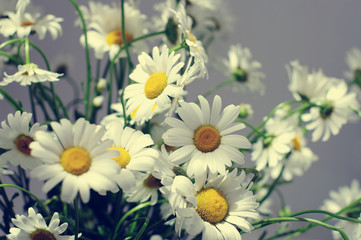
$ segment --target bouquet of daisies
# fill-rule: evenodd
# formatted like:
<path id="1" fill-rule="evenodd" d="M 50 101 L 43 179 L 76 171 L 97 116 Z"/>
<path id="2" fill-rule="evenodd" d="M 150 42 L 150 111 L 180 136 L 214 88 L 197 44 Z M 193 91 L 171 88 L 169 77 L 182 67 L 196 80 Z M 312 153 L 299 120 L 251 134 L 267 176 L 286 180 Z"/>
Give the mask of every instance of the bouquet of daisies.
<path id="1" fill-rule="evenodd" d="M 210 47 L 222 38 L 226 29 L 220 26 L 221 21 L 230 21 L 226 16 L 221 17 L 222 0 L 162 0 L 154 6 L 159 15 L 152 19 L 141 12 L 138 0 L 107 3 L 90 1 L 87 5 L 79 5 L 76 0 L 63 1 L 78 16 L 75 25 L 82 33 L 79 46 L 84 48 L 86 68 L 81 86 L 81 93 L 77 93 L 80 83 L 72 80 L 65 66 L 54 68 L 48 61 L 47 54 L 38 46 L 49 33 L 54 40 L 61 34 L 63 18 L 43 13 L 29 0 L 4 2 L 0 12 L 0 68 L 6 70 L 1 73 L 0 91 L 2 104 L 9 104 L 14 109 L 0 124 L 0 226 L 4 239 L 58 240 L 65 239 L 228 239 L 242 239 L 243 235 L 252 231 L 252 239 L 274 239 L 286 236 L 295 237 L 315 227 L 331 229 L 335 239 L 361 239 L 361 189 L 356 179 L 352 184 L 333 191 L 320 209 L 293 213 L 284 202 L 278 214 L 272 211 L 271 196 L 279 185 L 290 183 L 295 176 L 301 176 L 318 158 L 305 142 L 308 134 L 314 141 L 326 141 L 333 135 L 337 135 L 343 125 L 360 117 L 361 53 L 358 49 L 351 50 L 346 57 L 351 70 L 345 74 L 349 81 L 326 76 L 321 70 L 312 72 L 295 60 L 288 64 L 289 88 L 295 99 L 278 104 L 257 127 L 248 122 L 253 110 L 249 104 L 223 105 L 221 96 L 209 97 L 222 87 L 229 86 L 241 94 L 249 92 L 262 95 L 265 91 L 260 63 L 252 59 L 251 51 L 239 44 L 230 46 L 229 58 L 216 60 L 217 65 L 229 72 L 228 79 L 211 88 L 192 102 L 186 98 L 193 81 L 203 81 L 207 85 Z M 57 91 L 57 85 L 63 81 L 71 81 L 77 98 L 71 100 L 62 98 Z M 9 84 L 29 89 L 29 105 L 21 101 L 7 90 Z M 38 180 L 43 196 L 29 184 Z M 321 220 L 304 215 L 312 213 L 324 216 Z M 296 227 L 289 222 L 306 222 L 304 226 Z M 21 198 L 21 208 L 16 206 L 15 201 Z M 336 220 L 336 224 L 330 225 L 329 220 Z"/>

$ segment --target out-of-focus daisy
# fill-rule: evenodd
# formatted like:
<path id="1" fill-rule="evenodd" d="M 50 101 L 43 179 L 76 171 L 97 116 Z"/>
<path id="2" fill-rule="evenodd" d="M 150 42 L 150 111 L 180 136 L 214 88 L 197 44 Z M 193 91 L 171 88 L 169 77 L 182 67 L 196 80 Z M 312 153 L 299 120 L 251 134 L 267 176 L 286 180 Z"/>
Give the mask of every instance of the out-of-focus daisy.
<path id="1" fill-rule="evenodd" d="M 203 46 L 202 42 L 198 40 L 197 39 L 192 33 L 191 31 L 192 27 L 192 20 L 186 13 L 186 12 L 185 8 L 181 5 L 180 4 L 176 12 L 175 13 L 179 23 L 179 25 L 178 25 L 182 32 L 183 36 L 185 39 L 186 43 L 189 48 L 191 56 L 193 56 L 195 61 L 200 63 L 202 67 L 202 76 L 207 76 L 208 78 L 208 72 L 206 66 L 207 61 L 208 63 L 208 57 Z"/>
<path id="2" fill-rule="evenodd" d="M 348 107 L 352 106 L 358 108 L 358 104 L 357 102 L 355 93 L 347 93 L 347 86 L 345 82 L 339 80 L 339 84 L 334 86 L 330 87 L 325 97 L 317 101 L 318 105 L 310 109 L 310 112 L 302 115 L 302 121 L 308 122 L 305 126 L 307 130 L 314 130 L 312 134 L 312 141 L 319 141 L 322 137 L 322 141 L 327 141 L 331 135 L 337 135 L 341 127 L 352 117 L 353 111 Z"/>
<path id="3" fill-rule="evenodd" d="M 106 12 L 110 12 L 111 8 L 117 6 L 112 6 L 98 2 L 89 1 L 88 6 L 80 5 L 79 7 L 83 15 L 84 20 L 87 26 L 89 27 L 89 26 L 92 22 L 96 22 L 99 17 L 100 19 L 103 15 L 102 14 Z M 76 18 L 75 25 L 78 26 L 82 26 L 80 18 L 78 18 L 77 20 Z"/>
<path id="4" fill-rule="evenodd" d="M 303 100 L 312 101 L 319 98 L 324 96 L 331 85 L 338 81 L 335 79 L 326 77 L 320 69 L 316 72 L 309 73 L 308 68 L 305 66 L 300 65 L 298 61 L 291 61 L 290 65 L 286 65 L 286 69 L 288 73 L 289 79 L 290 80 L 289 89 L 293 94 L 294 98 L 297 100 Z"/>
<path id="5" fill-rule="evenodd" d="M 260 70 L 262 64 L 257 61 L 253 61 L 251 51 L 247 48 L 242 48 L 240 44 L 236 45 L 232 45 L 228 53 L 228 59 L 223 59 L 223 63 L 226 68 L 226 73 L 235 80 L 232 86 L 233 90 L 242 94 L 251 93 L 259 93 L 263 95 L 265 90 L 265 86 L 260 80 L 266 76 Z"/>
<path id="6" fill-rule="evenodd" d="M 228 105 L 222 112 L 222 103 L 221 99 L 218 95 L 214 98 L 212 110 L 207 100 L 202 96 L 198 97 L 201 108 L 195 104 L 186 102 L 180 103 L 181 107 L 178 108 L 178 114 L 182 120 L 174 118 L 168 118 L 164 121 L 172 127 L 163 135 L 164 142 L 168 145 L 181 147 L 174 152 L 175 157 L 172 161 L 179 164 L 189 161 L 187 169 L 187 174 L 191 177 L 201 177 L 205 175 L 209 172 L 214 174 L 219 173 L 224 174 L 226 166 L 231 166 L 233 162 L 240 164 L 244 164 L 244 156 L 238 149 L 246 149 L 252 147 L 247 138 L 239 134 L 235 134 L 235 132 L 244 128 L 245 124 L 234 122 L 240 113 L 240 106 Z"/>
<path id="7" fill-rule="evenodd" d="M 357 48 L 353 48 L 349 51 L 348 51 L 345 59 L 347 64 L 349 68 L 349 70 L 344 73 L 345 77 L 350 80 L 353 84 L 352 85 L 352 91 L 356 92 L 360 100 L 361 100 L 361 51 Z"/>
<path id="8" fill-rule="evenodd" d="M 171 102 L 170 97 L 177 97 L 184 94 L 183 87 L 176 84 L 180 76 L 178 72 L 185 65 L 181 62 L 177 63 L 178 59 L 180 58 L 180 54 L 176 54 L 173 52 L 168 55 L 168 48 L 164 45 L 160 54 L 158 46 L 153 48 L 153 58 L 144 52 L 138 57 L 139 63 L 129 77 L 136 82 L 127 86 L 124 91 L 124 97 L 127 101 L 126 106 L 127 108 L 126 113 L 129 115 L 136 110 L 135 118 L 136 123 L 143 119 L 150 119 L 153 114 L 154 108 L 158 107 L 162 110 L 169 108 Z"/>
<path id="9" fill-rule="evenodd" d="M 22 65 L 18 65 L 18 72 L 12 75 L 8 75 L 7 73 L 4 73 L 5 77 L 1 83 L 0 81 L 0 86 L 4 86 L 15 81 L 15 82 L 19 82 L 21 86 L 30 85 L 33 83 L 36 83 L 48 81 L 54 82 L 52 81 L 58 81 L 60 76 L 64 74 L 60 74 L 41 69 L 36 64 L 32 63 L 29 64 Z"/>
<path id="10" fill-rule="evenodd" d="M 256 161 L 256 169 L 261 170 L 265 169 L 267 165 L 270 167 L 275 167 L 280 163 L 287 153 L 291 152 L 291 147 L 292 139 L 296 136 L 293 128 L 287 121 L 283 120 L 277 115 L 273 118 L 269 119 L 265 126 L 265 130 L 266 132 L 262 138 L 261 136 L 253 146 L 253 150 L 251 155 L 253 161 Z"/>
<path id="11" fill-rule="evenodd" d="M 15 166 L 19 165 L 25 169 L 31 168 L 30 169 L 34 168 L 39 165 L 41 161 L 31 155 L 31 150 L 29 146 L 31 142 L 35 141 L 35 133 L 38 131 L 42 131 L 46 130 L 46 126 L 40 126 L 38 122 L 29 128 L 29 125 L 33 114 L 29 113 L 17 111 L 14 115 L 9 113 L 7 118 L 8 122 L 7 125 L 5 120 L 1 122 L 0 137 L 0 148 L 9 150 L 0 156 Z"/>
<path id="12" fill-rule="evenodd" d="M 359 183 L 356 179 L 351 182 L 351 186 L 344 186 L 340 187 L 337 191 L 332 190 L 329 194 L 330 198 L 325 200 L 321 208 L 322 209 L 334 213 L 336 213 L 350 204 L 357 199 L 361 198 L 361 191 Z M 361 233 L 359 228 L 360 224 L 352 222 L 342 220 L 338 220 L 335 226 L 342 229 L 347 234 L 350 239 L 355 240 L 360 239 Z M 361 206 L 359 204 L 355 206 L 354 211 L 346 213 L 347 214 L 340 214 L 351 218 L 360 219 Z M 342 239 L 341 235 L 338 232 L 334 231 L 332 233 L 334 239 Z"/>
<path id="13" fill-rule="evenodd" d="M 109 52 L 110 59 L 112 59 L 123 45 L 122 21 L 121 16 L 121 9 L 115 5 L 109 8 L 102 8 L 107 11 L 99 13 L 97 15 L 89 25 L 88 38 L 89 44 L 95 51 L 96 58 L 103 58 L 105 53 Z M 143 35 L 146 33 L 145 25 L 146 16 L 140 13 L 140 11 L 129 4 L 125 2 L 124 6 L 125 18 L 125 38 L 127 42 Z M 146 51 L 147 47 L 146 43 L 143 41 L 139 41 L 134 43 L 130 49 L 131 49 L 138 53 L 142 51 Z M 120 54 L 120 58 L 126 56 L 126 52 L 124 51 Z M 83 43 L 84 36 L 81 37 Z"/>
<path id="14" fill-rule="evenodd" d="M 41 18 L 41 13 L 37 12 L 33 14 L 20 12 L 19 11 L 15 12 L 6 12 L 7 18 L 0 19 L 0 33 L 7 37 L 13 36 L 16 33 L 18 38 L 23 38 L 29 36 L 32 31 L 33 31 L 38 35 L 40 40 L 44 39 L 47 32 L 51 34 L 52 38 L 55 39 L 62 34 L 62 29 L 60 23 L 64 20 L 61 18 L 59 18 L 51 14 L 46 15 L 45 17 Z"/>
<path id="15" fill-rule="evenodd" d="M 115 179 L 118 185 L 125 191 L 129 191 L 136 186 L 135 174 L 139 172 L 145 172 L 153 170 L 154 166 L 155 160 L 159 155 L 157 151 L 149 146 L 154 144 L 149 134 L 144 134 L 141 132 L 128 127 L 123 128 L 123 125 L 118 121 L 113 121 L 106 126 L 107 130 L 107 138 L 111 139 L 114 143 L 110 150 L 117 150 L 118 155 L 112 158 L 121 168 L 120 172 L 115 175 Z"/>
<path id="16" fill-rule="evenodd" d="M 36 132 L 36 140 L 30 144 L 31 151 L 32 156 L 42 159 L 43 164 L 32 170 L 31 176 L 46 181 L 42 189 L 46 193 L 62 181 L 61 193 L 60 196 L 63 202 L 71 203 L 78 193 L 84 203 L 89 202 L 91 188 L 100 194 L 104 195 L 108 190 L 115 191 L 117 188 L 113 177 L 119 170 L 119 166 L 111 159 L 117 156 L 117 151 L 112 151 L 108 150 L 112 145 L 112 140 L 101 140 L 105 132 L 104 128 L 88 122 L 81 117 L 75 122 L 74 126 L 69 120 L 65 119 L 60 120 L 60 123 L 54 121 L 50 124 L 56 137 L 46 132 Z"/>
<path id="17" fill-rule="evenodd" d="M 255 210 L 259 204 L 256 201 L 256 197 L 249 189 L 249 181 L 246 181 L 246 176 L 244 172 L 237 176 L 237 169 L 232 172 L 209 179 L 206 184 L 204 180 L 199 182 L 197 181 L 193 184 L 190 179 L 183 176 L 176 176 L 173 185 L 173 190 L 183 197 L 187 202 L 187 208 L 176 208 L 176 213 L 178 225 L 176 223 L 176 231 L 178 232 L 183 228 L 191 235 L 196 235 L 202 232 L 202 239 L 242 239 L 238 229 L 248 232 L 252 230 L 252 225 L 245 219 L 254 218 L 258 218 L 258 214 Z"/>
<path id="18" fill-rule="evenodd" d="M 46 240 L 74 240 L 74 235 L 71 236 L 67 235 L 60 235 L 65 232 L 68 226 L 68 223 L 64 223 L 60 225 L 59 215 L 56 211 L 53 215 L 50 221 L 49 225 L 47 225 L 44 218 L 40 213 L 36 213 L 34 209 L 30 207 L 28 210 L 28 216 L 16 214 L 12 221 L 16 227 L 9 228 L 10 234 L 6 235 L 8 239 L 13 240 L 17 240 L 28 239 L 35 240 L 39 239 Z M 79 232 L 79 238 L 81 235 Z"/>

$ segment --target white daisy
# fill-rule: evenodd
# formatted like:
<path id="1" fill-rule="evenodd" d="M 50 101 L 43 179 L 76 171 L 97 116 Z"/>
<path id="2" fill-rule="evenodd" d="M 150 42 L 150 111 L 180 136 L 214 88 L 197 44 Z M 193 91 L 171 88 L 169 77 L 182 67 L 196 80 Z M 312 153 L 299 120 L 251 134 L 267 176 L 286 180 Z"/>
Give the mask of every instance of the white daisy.
<path id="1" fill-rule="evenodd" d="M 321 208 L 322 209 L 334 213 L 336 213 L 350 204 L 357 199 L 361 198 L 361 191 L 359 183 L 356 179 L 351 182 L 351 186 L 345 186 L 341 187 L 336 191 L 332 190 L 329 194 L 330 198 L 325 200 Z M 352 222 L 342 220 L 338 220 L 335 226 L 342 229 L 349 236 L 350 240 L 356 240 L 360 239 L 361 235 L 360 229 L 360 224 Z M 354 211 L 341 215 L 353 218 L 360 218 L 361 206 L 359 204 L 354 207 Z M 342 239 L 341 235 L 338 232 L 334 231 L 332 233 L 334 239 Z"/>
<path id="2" fill-rule="evenodd" d="M 106 11 L 101 12 L 97 9 L 97 13 L 93 20 L 89 25 L 88 36 L 89 45 L 95 50 L 95 54 L 97 58 L 103 58 L 104 54 L 108 52 L 110 59 L 113 59 L 123 44 L 122 22 L 121 17 L 121 8 L 114 5 L 114 6 L 108 8 L 102 7 Z M 146 16 L 140 13 L 140 11 L 129 4 L 125 2 L 124 6 L 125 18 L 125 37 L 127 42 L 132 40 L 145 34 L 146 32 L 145 26 Z M 133 43 L 131 49 L 138 53 L 147 50 L 147 46 L 144 40 Z M 126 57 L 126 52 L 124 50 L 119 57 Z M 80 41 L 84 42 L 84 36 L 82 36 Z"/>
<path id="3" fill-rule="evenodd" d="M 28 37 L 33 30 L 38 36 L 40 40 L 44 39 L 47 32 L 51 34 L 52 38 L 55 39 L 62 34 L 62 29 L 60 24 L 63 20 L 62 18 L 58 18 L 51 14 L 46 15 L 45 17 L 41 18 L 41 14 L 38 12 L 32 14 L 28 13 L 23 13 L 18 11 L 16 12 L 6 12 L 7 18 L 0 19 L 0 33 L 7 37 L 14 36 L 12 35 L 17 34 L 17 37 L 20 38 Z"/>
<path id="4" fill-rule="evenodd" d="M 176 207 L 176 214 L 177 218 L 176 229 L 177 232 L 184 228 L 189 235 L 196 235 L 202 232 L 202 239 L 242 239 L 238 229 L 248 232 L 252 230 L 252 225 L 245 219 L 254 218 L 258 218 L 258 214 L 255 210 L 259 204 L 256 201 L 256 197 L 248 187 L 252 185 L 246 179 L 246 174 L 243 172 L 237 176 L 237 169 L 225 175 L 221 175 L 211 179 L 201 181 L 197 181 L 193 184 L 190 179 L 183 176 L 176 176 L 173 185 L 173 190 L 183 197 L 187 202 L 186 208 Z"/>
<path id="5" fill-rule="evenodd" d="M 60 74 L 41 69 L 35 64 L 33 63 L 29 63 L 31 64 L 19 65 L 18 66 L 18 72 L 12 75 L 8 75 L 7 73 L 4 73 L 5 77 L 1 83 L 0 81 L 0 86 L 4 86 L 15 81 L 15 82 L 19 82 L 21 86 L 30 85 L 33 83 L 36 83 L 48 81 L 55 82 L 53 81 L 58 81 L 60 76 L 64 74 Z"/>
<path id="6" fill-rule="evenodd" d="M 221 99 L 218 95 L 214 97 L 212 111 L 207 100 L 202 96 L 198 97 L 201 108 L 195 104 L 184 102 L 180 103 L 181 107 L 178 108 L 178 114 L 182 120 L 174 118 L 168 118 L 164 121 L 172 127 L 163 136 L 164 142 L 168 145 L 181 147 L 174 152 L 174 157 L 173 162 L 179 164 L 189 161 L 187 172 L 188 176 L 193 177 L 201 177 L 209 172 L 214 174 L 219 173 L 225 174 L 226 166 L 232 166 L 232 161 L 238 164 L 244 164 L 244 156 L 238 149 L 246 149 L 252 147 L 247 138 L 239 134 L 233 133 L 246 127 L 244 124 L 235 122 L 239 114 L 240 110 L 240 106 L 229 105 L 222 111 L 222 103 Z"/>
<path id="7" fill-rule="evenodd" d="M 15 166 L 19 166 L 25 169 L 31 168 L 30 169 L 34 168 L 39 165 L 41 161 L 31 155 L 32 151 L 29 146 L 36 139 L 35 134 L 38 131 L 45 131 L 47 126 L 40 126 L 38 122 L 29 128 L 29 125 L 33 114 L 29 113 L 17 111 L 15 114 L 8 114 L 7 121 L 8 119 L 8 125 L 5 120 L 1 122 L 0 137 L 0 148 L 9 150 L 0 156 Z"/>
<path id="8" fill-rule="evenodd" d="M 168 48 L 164 45 L 160 54 L 158 46 L 153 48 L 153 58 L 144 52 L 138 57 L 140 64 L 138 64 L 133 72 L 129 76 L 135 83 L 127 86 L 124 91 L 124 97 L 127 101 L 126 105 L 127 109 L 126 111 L 127 115 L 131 114 L 135 109 L 137 111 L 135 115 L 135 121 L 138 122 L 145 118 L 147 120 L 152 117 L 154 108 L 158 107 L 162 110 L 169 108 L 171 102 L 170 97 L 177 97 L 184 94 L 182 86 L 177 86 L 176 83 L 180 77 L 178 72 L 184 65 L 182 62 L 178 63 L 177 62 L 181 55 L 173 52 L 168 55 Z"/>
<path id="9" fill-rule="evenodd" d="M 45 240 L 74 240 L 74 235 L 71 236 L 67 235 L 60 235 L 65 232 L 68 226 L 68 223 L 64 223 L 60 225 L 59 215 L 56 211 L 53 215 L 50 221 L 49 225 L 47 225 L 43 217 L 40 213 L 36 213 L 34 209 L 30 207 L 28 210 L 28 216 L 16 214 L 12 221 L 16 227 L 9 228 L 10 234 L 6 235 L 8 239 L 13 240 L 24 240 L 22 239 L 36 240 L 40 239 Z M 79 238 L 81 235 L 79 232 Z"/>
<path id="10" fill-rule="evenodd" d="M 339 84 L 334 86 L 330 87 L 325 97 L 317 101 L 318 105 L 319 106 L 311 107 L 310 112 L 302 115 L 302 120 L 308 123 L 305 126 L 307 130 L 314 130 L 312 134 L 312 141 L 317 141 L 322 138 L 322 141 L 327 141 L 330 137 L 330 135 L 337 135 L 342 125 L 346 124 L 348 120 L 352 117 L 353 111 L 348 107 L 352 106 L 358 108 L 358 104 L 357 102 L 355 93 L 347 93 L 347 86 L 345 82 L 339 80 Z"/>
<path id="11" fill-rule="evenodd" d="M 279 165 L 284 158 L 286 154 L 291 151 L 291 147 L 292 139 L 296 136 L 293 127 L 286 121 L 281 119 L 281 117 L 276 115 L 275 117 L 268 120 L 265 126 L 265 134 L 257 140 L 257 141 L 253 146 L 253 150 L 251 155 L 253 161 L 256 161 L 256 169 L 261 170 L 265 169 L 268 164 L 268 167 L 275 167 Z"/>
<path id="12" fill-rule="evenodd" d="M 82 118 L 79 118 L 74 125 L 67 119 L 61 119 L 60 123 L 54 122 L 50 123 L 55 135 L 45 132 L 36 132 L 36 140 L 30 144 L 31 151 L 32 156 L 42 159 L 43 164 L 31 171 L 31 176 L 46 181 L 42 189 L 46 193 L 62 181 L 61 195 L 60 193 L 61 200 L 68 203 L 72 202 L 78 193 L 84 203 L 89 202 L 91 188 L 100 194 L 104 195 L 109 190 L 115 191 L 117 187 L 112 177 L 119 171 L 119 166 L 111 159 L 117 156 L 117 152 L 108 150 L 112 145 L 112 140 L 101 140 L 105 132 L 104 128 L 88 122 Z"/>
<path id="13" fill-rule="evenodd" d="M 344 73 L 345 77 L 350 80 L 351 80 L 352 84 L 352 91 L 356 92 L 359 99 L 361 100 L 361 51 L 357 48 L 352 48 L 351 50 L 347 52 L 346 59 L 345 59 L 347 64 L 349 68 L 349 70 Z"/>
<path id="14" fill-rule="evenodd" d="M 122 168 L 115 176 L 115 179 L 120 188 L 121 188 L 125 191 L 129 191 L 136 186 L 135 174 L 139 172 L 145 172 L 153 170 L 154 166 L 155 160 L 159 155 L 155 149 L 149 147 L 154 144 L 149 134 L 144 134 L 141 132 L 128 127 L 123 128 L 123 125 L 118 121 L 113 121 L 106 126 L 107 130 L 107 138 L 111 139 L 114 143 L 110 150 L 117 150 L 118 155 L 112 159 Z"/>
<path id="15" fill-rule="evenodd" d="M 240 44 L 236 45 L 231 45 L 230 49 L 228 53 L 228 59 L 223 59 L 223 63 L 227 70 L 226 73 L 235 79 L 235 81 L 232 85 L 233 90 L 242 94 L 251 93 L 259 93 L 263 95 L 265 91 L 265 86 L 260 80 L 265 77 L 264 73 L 260 72 L 261 64 L 257 61 L 253 61 L 251 51 L 247 48 L 242 48 Z"/>

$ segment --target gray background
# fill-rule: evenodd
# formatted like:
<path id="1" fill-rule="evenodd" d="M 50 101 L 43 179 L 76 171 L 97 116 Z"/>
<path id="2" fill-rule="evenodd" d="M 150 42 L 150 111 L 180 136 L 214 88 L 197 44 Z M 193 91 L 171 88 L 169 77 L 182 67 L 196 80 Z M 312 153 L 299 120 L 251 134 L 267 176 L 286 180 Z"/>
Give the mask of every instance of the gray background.
<path id="1" fill-rule="evenodd" d="M 322 68 L 327 76 L 342 78 L 344 71 L 348 70 L 344 60 L 346 52 L 353 47 L 361 48 L 361 33 L 360 29 L 361 15 L 361 0 L 250 0 L 246 1 L 224 0 L 224 3 L 236 20 L 233 31 L 227 40 L 219 48 L 219 55 L 226 59 L 229 45 L 239 43 L 251 50 L 255 59 L 263 64 L 262 70 L 266 75 L 264 82 L 266 86 L 266 94 L 262 97 L 245 97 L 232 92 L 228 89 L 222 89 L 218 93 L 222 98 L 224 105 L 234 103 L 247 102 L 252 104 L 255 114 L 251 122 L 255 125 L 259 124 L 263 116 L 267 115 L 278 103 L 293 99 L 287 87 L 289 82 L 284 65 L 297 58 L 301 64 L 306 65 L 311 69 Z M 318 209 L 329 195 L 329 191 L 344 185 L 350 185 L 352 179 L 361 179 L 360 173 L 361 159 L 360 122 L 353 124 L 348 124 L 342 128 L 340 134 L 332 137 L 327 143 L 309 141 L 308 145 L 320 159 L 303 176 L 295 178 L 293 183 L 280 188 L 283 193 L 288 204 L 294 211 L 309 209 Z M 65 1 L 32 0 L 34 4 L 43 5 L 47 12 L 64 18 L 63 27 L 63 36 L 54 41 L 48 37 L 40 43 L 51 61 L 58 54 L 73 54 L 76 59 L 70 73 L 79 83 L 85 80 L 84 50 L 79 44 L 80 28 L 74 26 L 75 12 L 71 4 Z M 189 90 L 189 99 L 193 100 L 198 94 L 202 94 L 207 90 L 204 86 L 213 86 L 224 79 L 223 75 L 211 70 L 208 82 L 203 81 L 195 82 Z M 309 232 L 298 239 L 332 239 L 329 231 L 318 228 Z M 4 88 L 23 101 L 28 102 L 27 90 L 14 83 Z M 152 4 L 159 1 L 151 0 L 141 1 L 141 10 L 153 16 Z M 66 83 L 56 83 L 56 89 L 64 96 L 72 91 Z M 0 118 L 4 120 L 8 112 L 13 112 L 6 102 L 2 100 Z M 279 207 L 276 194 L 274 196 L 274 210 Z M 245 235 L 244 239 L 253 239 L 252 235 Z M 15 69 L 7 69 L 8 74 L 14 73 Z M 86 4 L 89 2 L 84 0 L 79 4 Z M 246 160 L 251 165 L 249 156 Z"/>

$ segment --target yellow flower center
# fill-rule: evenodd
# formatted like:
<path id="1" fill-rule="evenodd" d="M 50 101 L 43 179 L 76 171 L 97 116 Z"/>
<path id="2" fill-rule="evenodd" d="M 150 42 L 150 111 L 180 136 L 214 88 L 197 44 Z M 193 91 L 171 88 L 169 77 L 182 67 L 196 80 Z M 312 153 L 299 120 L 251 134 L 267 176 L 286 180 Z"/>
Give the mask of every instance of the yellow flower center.
<path id="1" fill-rule="evenodd" d="M 299 138 L 298 137 L 297 135 L 296 137 L 292 139 L 293 149 L 297 151 L 300 151 L 301 149 L 301 143 Z"/>
<path id="2" fill-rule="evenodd" d="M 106 43 L 109 45 L 113 45 L 115 44 L 120 46 L 123 45 L 123 40 L 122 31 L 120 30 L 114 30 L 107 35 L 106 39 Z M 132 34 L 125 32 L 125 38 L 127 42 L 130 42 L 133 38 Z"/>
<path id="3" fill-rule="evenodd" d="M 208 222 L 212 224 L 215 224 L 220 222 L 224 219 L 228 212 L 228 205 L 227 201 L 225 197 L 221 192 L 216 189 L 212 188 L 206 188 L 202 190 L 196 195 L 197 201 L 197 208 L 196 210 L 197 212 L 203 220 Z"/>
<path id="4" fill-rule="evenodd" d="M 151 173 L 144 181 L 143 183 L 146 187 L 156 189 L 160 188 L 162 186 L 161 181 L 162 180 L 155 178 Z"/>
<path id="5" fill-rule="evenodd" d="M 84 148 L 80 147 L 73 147 L 66 149 L 61 155 L 60 162 L 64 169 L 68 172 L 74 175 L 80 175 L 88 171 L 91 165 L 91 158 L 88 152 Z"/>
<path id="6" fill-rule="evenodd" d="M 31 154 L 31 149 L 29 147 L 30 143 L 34 140 L 32 138 L 23 134 L 21 134 L 16 138 L 14 142 L 16 147 L 19 151 L 25 155 L 30 156 Z"/>
<path id="7" fill-rule="evenodd" d="M 108 149 L 111 150 L 118 150 L 120 152 L 120 156 L 116 157 L 113 158 L 113 160 L 117 162 L 121 167 L 122 168 L 126 168 L 130 161 L 130 155 L 128 151 L 121 147 L 112 147 Z"/>
<path id="8" fill-rule="evenodd" d="M 167 76 L 166 74 L 162 72 L 158 72 L 151 75 L 146 82 L 145 85 L 144 89 L 145 95 L 148 99 L 153 99 L 159 96 L 167 86 Z"/>
<path id="9" fill-rule="evenodd" d="M 56 240 L 56 238 L 50 231 L 43 229 L 36 229 L 35 231 L 31 233 L 30 240 Z"/>
<path id="10" fill-rule="evenodd" d="M 217 129 L 211 126 L 207 125 L 203 126 L 202 126 L 195 131 L 194 138 L 194 143 L 197 149 L 203 152 L 211 152 L 218 148 L 220 144 L 221 140 L 221 138 L 220 134 Z"/>

